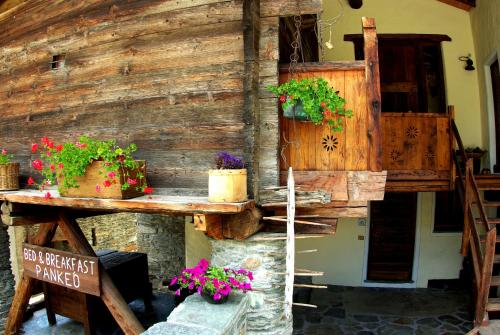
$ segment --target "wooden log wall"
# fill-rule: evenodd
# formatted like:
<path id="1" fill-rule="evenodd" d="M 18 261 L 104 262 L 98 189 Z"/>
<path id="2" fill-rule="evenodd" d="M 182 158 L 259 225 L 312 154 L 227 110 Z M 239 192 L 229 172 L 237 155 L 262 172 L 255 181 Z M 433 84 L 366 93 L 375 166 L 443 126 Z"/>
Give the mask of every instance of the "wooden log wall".
<path id="1" fill-rule="evenodd" d="M 250 180 L 258 181 L 255 155 L 258 127 L 258 84 L 260 9 L 259 0 L 114 0 L 60 1 L 26 0 L 0 15 L 0 147 L 15 153 L 25 175 L 29 174 L 30 144 L 46 135 L 57 141 L 64 141 L 80 134 L 87 134 L 103 139 L 117 139 L 120 144 L 136 143 L 139 148 L 137 158 L 147 160 L 150 181 L 154 187 L 207 188 L 207 171 L 213 164 L 213 156 L 222 149 L 244 157 L 250 162 Z M 282 1 L 267 1 L 266 15 L 278 15 Z M 55 55 L 65 55 L 65 65 L 53 71 L 51 63 Z"/>
<path id="2" fill-rule="evenodd" d="M 261 8 L 259 58 L 260 63 L 259 74 L 259 98 L 260 114 L 259 129 L 260 129 L 258 149 L 256 153 L 259 164 L 259 168 L 260 188 L 279 185 L 280 163 L 280 139 L 278 103 L 276 97 L 265 88 L 269 85 L 277 85 L 279 73 L 278 67 L 279 55 L 279 17 L 300 14 L 319 14 L 322 10 L 322 0 L 261 0 Z"/>

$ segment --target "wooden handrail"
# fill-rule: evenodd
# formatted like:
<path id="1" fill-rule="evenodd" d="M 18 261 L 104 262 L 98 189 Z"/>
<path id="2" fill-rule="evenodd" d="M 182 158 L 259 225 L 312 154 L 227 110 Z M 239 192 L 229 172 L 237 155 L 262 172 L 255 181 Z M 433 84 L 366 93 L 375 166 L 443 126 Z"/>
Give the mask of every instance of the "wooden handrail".
<path id="1" fill-rule="evenodd" d="M 485 319 L 486 307 L 491 284 L 491 280 L 497 235 L 496 230 L 496 225 L 490 225 L 473 171 L 473 161 L 468 156 L 466 152 L 457 127 L 453 119 L 451 119 L 452 138 L 452 155 L 456 168 L 459 181 L 459 188 L 463 191 L 464 227 L 462 245 L 462 255 L 467 256 L 470 246 L 475 282 L 475 317 L 474 321 L 476 326 L 482 324 Z M 481 248 L 481 240 L 477 224 L 482 224 L 487 236 L 484 241 L 484 248 Z M 455 142 L 458 147 L 458 150 L 463 162 L 465 162 L 465 173 L 462 173 L 457 154 L 454 149 Z M 472 206 L 477 206 L 480 216 L 479 221 L 481 222 L 476 221 Z"/>

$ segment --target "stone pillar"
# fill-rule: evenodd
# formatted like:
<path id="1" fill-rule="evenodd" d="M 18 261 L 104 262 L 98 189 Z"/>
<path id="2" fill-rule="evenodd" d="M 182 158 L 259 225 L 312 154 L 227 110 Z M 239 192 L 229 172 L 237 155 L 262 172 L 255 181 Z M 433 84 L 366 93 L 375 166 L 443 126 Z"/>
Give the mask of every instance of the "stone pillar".
<path id="1" fill-rule="evenodd" d="M 9 243 L 9 239 L 6 227 L 0 224 L 0 333 L 3 333 L 4 329 L 5 323 L 12 300 L 14 294 L 15 288 L 14 278 L 12 274 L 10 260 Z"/>
<path id="2" fill-rule="evenodd" d="M 161 282 L 163 278 L 168 278 L 178 274 L 185 268 L 185 217 L 174 217 L 158 215 L 143 214 L 139 214 L 137 222 L 137 246 L 139 252 L 143 252 L 148 254 L 149 275 L 152 280 L 153 288 L 159 290 L 163 289 Z"/>
<path id="3" fill-rule="evenodd" d="M 216 266 L 226 266 L 234 268 L 243 268 L 253 271 L 254 275 L 253 287 L 255 291 L 248 293 L 250 306 L 247 318 L 247 334 L 285 335 L 292 334 L 294 322 L 285 320 L 284 315 L 284 289 L 286 266 L 286 240 L 258 240 L 267 237 L 285 236 L 281 234 L 259 233 L 244 241 L 226 240 L 218 241 L 212 239 L 212 264 Z"/>

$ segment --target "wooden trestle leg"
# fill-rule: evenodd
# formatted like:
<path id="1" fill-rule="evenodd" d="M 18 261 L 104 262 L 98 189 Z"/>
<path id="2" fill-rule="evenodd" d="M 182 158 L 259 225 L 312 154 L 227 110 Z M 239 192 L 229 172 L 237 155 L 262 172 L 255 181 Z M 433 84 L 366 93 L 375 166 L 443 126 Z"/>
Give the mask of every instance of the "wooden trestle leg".
<path id="1" fill-rule="evenodd" d="M 101 298 L 122 330 L 127 335 L 138 335 L 144 332 L 144 328 L 130 309 L 128 305 L 121 295 L 108 274 L 102 266 L 100 269 L 101 279 Z M 67 215 L 68 214 L 63 209 L 59 213 L 59 226 L 72 248 L 81 255 L 98 257 L 84 235 L 75 219 Z"/>
<path id="2" fill-rule="evenodd" d="M 19 333 L 23 320 L 24 314 L 28 306 L 29 300 L 31 297 L 36 281 L 30 277 L 24 276 L 17 287 L 15 293 L 8 316 L 5 327 L 5 335 L 10 335 Z M 31 244 L 36 245 L 43 246 L 50 242 L 53 238 L 57 229 L 58 224 L 55 222 L 41 225 L 37 233 L 30 241 Z"/>

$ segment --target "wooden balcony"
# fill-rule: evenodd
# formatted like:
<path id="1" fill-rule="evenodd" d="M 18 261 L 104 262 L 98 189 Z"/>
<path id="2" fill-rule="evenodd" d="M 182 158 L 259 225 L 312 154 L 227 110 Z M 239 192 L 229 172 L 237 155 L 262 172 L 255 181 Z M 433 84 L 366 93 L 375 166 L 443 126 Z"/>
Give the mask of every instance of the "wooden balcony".
<path id="1" fill-rule="evenodd" d="M 399 192 L 438 191 L 445 191 L 453 188 L 455 175 L 451 156 L 453 145 L 450 131 L 451 127 L 452 113 L 448 112 L 443 114 L 421 113 L 383 113 L 381 118 L 382 132 L 382 168 L 387 171 L 387 178 L 386 191 Z"/>

